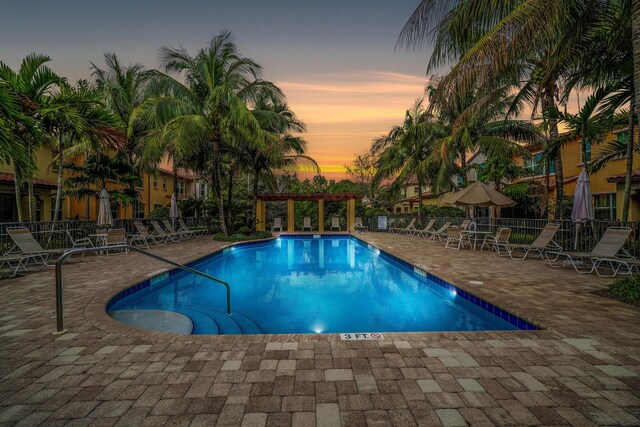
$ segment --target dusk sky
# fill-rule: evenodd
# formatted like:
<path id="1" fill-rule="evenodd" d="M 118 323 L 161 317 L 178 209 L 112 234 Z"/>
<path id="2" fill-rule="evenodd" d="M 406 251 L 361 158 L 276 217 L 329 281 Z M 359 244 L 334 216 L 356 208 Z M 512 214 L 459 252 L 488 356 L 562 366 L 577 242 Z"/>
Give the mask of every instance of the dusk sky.
<path id="1" fill-rule="evenodd" d="M 405 111 L 422 93 L 427 80 L 425 72 L 429 52 L 394 51 L 398 34 L 420 0 L 328 0 L 322 1 L 292 0 L 265 1 L 251 0 L 126 1 L 58 0 L 4 0 L 0 20 L 0 59 L 15 69 L 25 55 L 33 52 L 47 54 L 53 58 L 51 68 L 71 81 L 90 76 L 90 62 L 103 65 L 103 52 L 115 52 L 123 63 L 140 63 L 151 68 L 158 67 L 157 51 L 161 45 L 183 46 L 193 53 L 224 29 L 231 30 L 242 53 L 264 66 L 265 79 L 276 82 L 284 91 L 291 107 L 308 126 L 309 154 L 317 160 L 328 177 L 342 177 L 343 164 L 349 164 L 355 153 L 365 152 L 374 137 L 384 133 L 394 124 L 402 122 Z"/>

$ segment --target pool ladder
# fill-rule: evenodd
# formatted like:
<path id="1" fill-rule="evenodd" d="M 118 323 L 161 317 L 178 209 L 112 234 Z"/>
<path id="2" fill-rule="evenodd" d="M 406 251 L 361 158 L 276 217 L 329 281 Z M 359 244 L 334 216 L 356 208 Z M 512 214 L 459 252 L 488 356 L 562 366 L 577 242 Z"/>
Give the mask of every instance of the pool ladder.
<path id="1" fill-rule="evenodd" d="M 106 247 L 93 247 L 91 248 L 83 248 L 71 249 L 63 253 L 56 262 L 55 269 L 56 301 L 56 330 L 53 334 L 63 334 L 67 332 L 64 328 L 63 297 L 62 282 L 62 266 L 64 261 L 73 255 L 94 252 L 106 251 Z M 224 285 L 226 288 L 226 306 L 227 304 L 226 314 L 231 316 L 231 306 L 230 287 L 228 283 L 222 280 L 206 274 L 194 269 L 159 256 L 142 249 L 138 247 L 126 244 L 109 246 L 107 250 L 131 250 L 186 271 L 203 277 L 217 283 Z"/>

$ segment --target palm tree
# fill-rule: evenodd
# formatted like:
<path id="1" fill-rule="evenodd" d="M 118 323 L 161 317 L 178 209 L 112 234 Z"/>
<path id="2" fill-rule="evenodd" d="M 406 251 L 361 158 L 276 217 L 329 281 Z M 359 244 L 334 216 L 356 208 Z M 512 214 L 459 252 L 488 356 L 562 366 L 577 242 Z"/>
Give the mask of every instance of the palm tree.
<path id="1" fill-rule="evenodd" d="M 47 132 L 47 138 L 50 144 L 58 153 L 56 161 L 58 174 L 56 199 L 53 218 L 54 222 L 58 220 L 61 209 L 61 200 L 63 189 L 63 173 L 67 156 L 72 157 L 79 153 L 85 154 L 118 149 L 124 147 L 125 135 L 116 128 L 117 123 L 114 116 L 110 114 L 98 100 L 96 91 L 90 87 L 86 81 L 80 81 L 76 87 L 72 87 L 66 84 L 61 85 L 60 91 L 45 101 L 40 112 L 43 125 Z"/>
<path id="2" fill-rule="evenodd" d="M 28 161 L 23 145 L 13 137 L 13 132 L 18 126 L 17 122 L 21 126 L 30 127 L 34 132 L 33 126 L 33 122 L 29 117 L 22 114 L 19 102 L 10 90 L 6 82 L 0 81 L 0 164 L 10 164 L 13 162 L 25 165 Z"/>
<path id="3" fill-rule="evenodd" d="M 196 157 L 202 168 L 204 164 L 215 194 L 221 231 L 227 235 L 222 188 L 222 158 L 226 148 L 234 141 L 241 141 L 249 146 L 261 146 L 276 137 L 264 131 L 248 106 L 260 94 L 269 92 L 273 98 L 279 98 L 283 95 L 274 85 L 261 79 L 262 69 L 260 65 L 240 54 L 230 32 L 224 31 L 210 41 L 209 46 L 192 56 L 183 48 L 162 47 L 159 54 L 166 72 L 180 74 L 186 83 L 164 76 L 158 84 L 163 86 L 164 96 L 155 97 L 147 101 L 144 110 L 150 113 L 146 119 L 161 127 L 162 131 L 156 138 L 150 138 L 151 144 L 165 147 L 184 159 Z"/>
<path id="4" fill-rule="evenodd" d="M 31 118 L 31 125 L 25 126 L 24 121 L 4 121 L 13 125 L 9 131 L 14 139 L 24 146 L 27 162 L 13 162 L 14 166 L 16 204 L 18 216 L 18 221 L 22 222 L 23 218 L 21 206 L 21 195 L 20 188 L 24 181 L 28 184 L 29 216 L 30 221 L 35 221 L 35 214 L 33 190 L 33 178 L 36 171 L 35 153 L 38 146 L 42 141 L 42 133 L 38 130 L 37 123 L 40 105 L 56 86 L 65 81 L 44 64 L 52 59 L 47 56 L 33 53 L 24 58 L 17 72 L 0 60 L 0 80 L 3 84 L 4 90 L 10 92 L 19 105 L 21 115 Z"/>
<path id="5" fill-rule="evenodd" d="M 634 13 L 638 14 L 638 0 L 508 0 L 497 2 L 493 0 L 423 0 L 407 23 L 400 37 L 400 44 L 405 43 L 410 46 L 421 46 L 429 37 L 436 43 L 429 64 L 430 69 L 450 62 L 457 61 L 448 80 L 441 85 L 441 91 L 450 91 L 456 86 L 468 87 L 480 81 L 487 82 L 510 70 L 520 77 L 514 83 L 525 80 L 537 83 L 538 90 L 527 95 L 535 94 L 535 105 L 540 101 L 543 113 L 556 109 L 555 98 L 560 90 L 557 83 L 564 77 L 576 51 L 585 46 L 584 37 L 588 30 L 598 26 L 606 14 L 601 11 L 615 9 L 624 11 L 622 27 L 629 21 Z M 562 165 L 559 156 L 556 160 L 556 179 L 558 199 L 562 197 Z M 636 25 L 634 29 L 634 63 L 640 63 L 640 39 Z M 550 141 L 557 139 L 557 125 L 552 118 L 548 124 Z M 636 79 L 640 77 L 637 64 L 635 68 Z M 560 215 L 560 203 L 556 207 L 556 216 Z M 544 67 L 531 67 L 537 61 Z M 634 21 L 637 25 L 638 16 L 634 16 Z"/>

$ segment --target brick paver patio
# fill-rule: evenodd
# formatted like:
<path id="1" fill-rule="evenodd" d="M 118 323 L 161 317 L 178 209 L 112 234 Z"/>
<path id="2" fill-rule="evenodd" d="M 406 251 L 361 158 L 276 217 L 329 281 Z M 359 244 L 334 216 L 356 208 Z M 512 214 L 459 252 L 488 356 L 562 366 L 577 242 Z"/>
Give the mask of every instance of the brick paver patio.
<path id="1" fill-rule="evenodd" d="M 55 336 L 53 269 L 30 273 L 20 278 L 0 281 L 0 425 L 242 425 L 246 426 L 419 425 L 640 425 L 640 309 L 590 294 L 611 280 L 550 268 L 539 261 L 514 261 L 485 252 L 452 251 L 435 242 L 410 237 L 368 232 L 359 237 L 546 329 L 535 331 L 385 334 L 385 341 L 342 342 L 338 335 L 181 336 L 138 331 L 111 320 L 103 310 L 107 300 L 117 292 L 166 266 L 138 255 L 85 257 L 82 261 L 65 265 L 65 307 L 67 334 Z M 153 249 L 155 253 L 183 262 L 198 258 L 223 246 L 208 237 Z"/>

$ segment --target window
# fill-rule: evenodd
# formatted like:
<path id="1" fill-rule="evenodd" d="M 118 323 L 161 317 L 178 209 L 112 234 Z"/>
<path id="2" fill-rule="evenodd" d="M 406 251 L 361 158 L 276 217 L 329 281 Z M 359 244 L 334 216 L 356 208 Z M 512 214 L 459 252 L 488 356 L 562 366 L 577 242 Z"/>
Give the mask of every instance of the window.
<path id="1" fill-rule="evenodd" d="M 205 182 L 201 182 L 200 185 L 200 197 L 202 198 L 206 198 L 208 195 L 208 188 L 206 183 Z"/>
<path id="2" fill-rule="evenodd" d="M 417 193 L 419 192 L 419 188 L 418 186 L 414 186 L 413 191 L 415 192 L 413 193 Z"/>
<path id="3" fill-rule="evenodd" d="M 114 220 L 118 219 L 118 202 L 111 202 L 111 211 L 112 219 Z"/>
<path id="4" fill-rule="evenodd" d="M 409 208 L 408 206 L 404 206 L 403 211 L 404 209 L 404 213 L 408 213 L 409 212 Z"/>
<path id="5" fill-rule="evenodd" d="M 178 180 L 177 182 L 176 193 L 181 195 L 184 194 L 184 184 L 182 180 Z"/>
<path id="6" fill-rule="evenodd" d="M 145 204 L 137 200 L 134 204 L 134 218 L 137 219 L 144 219 L 145 213 Z"/>
<path id="7" fill-rule="evenodd" d="M 10 222 L 15 221 L 17 215 L 16 210 L 15 196 L 12 194 L 0 194 L 0 222 Z"/>
<path id="8" fill-rule="evenodd" d="M 153 178 L 153 188 L 157 189 L 158 185 L 158 177 L 154 175 Z"/>
<path id="9" fill-rule="evenodd" d="M 164 176 L 162 178 L 162 187 L 163 191 L 166 191 L 167 189 L 167 178 L 168 177 Z"/>
<path id="10" fill-rule="evenodd" d="M 582 165 L 591 161 L 591 143 L 587 141 L 588 142 L 583 142 L 583 144 L 581 144 L 581 157 Z M 582 145 L 584 145 L 584 149 L 583 147 Z M 585 158 L 586 155 L 586 160 Z"/>
<path id="11" fill-rule="evenodd" d="M 611 193 L 609 194 L 604 194 L 594 195 L 593 198 L 594 209 L 595 219 L 608 220 L 612 220 L 616 219 L 616 193 Z"/>
<path id="12" fill-rule="evenodd" d="M 529 158 L 525 160 L 525 168 L 531 171 L 534 176 L 538 176 L 545 175 L 545 162 L 543 158 L 543 153 L 539 152 L 534 154 Z M 554 167 L 553 162 L 551 162 L 550 169 L 550 174 L 554 174 Z"/>

